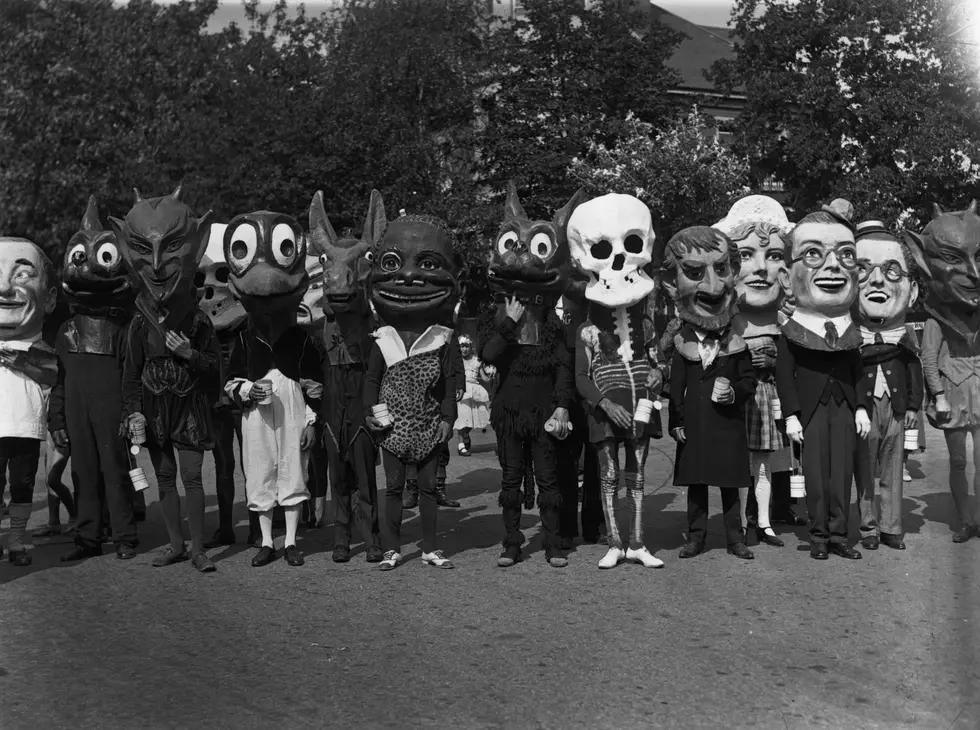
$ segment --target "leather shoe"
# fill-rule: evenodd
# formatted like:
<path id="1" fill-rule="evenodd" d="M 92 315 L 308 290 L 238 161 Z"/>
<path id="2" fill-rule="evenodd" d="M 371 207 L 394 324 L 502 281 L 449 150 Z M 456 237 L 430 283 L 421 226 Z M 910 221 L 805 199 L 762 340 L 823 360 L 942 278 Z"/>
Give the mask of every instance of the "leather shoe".
<path id="1" fill-rule="evenodd" d="M 829 551 L 827 543 L 815 543 L 811 545 L 810 552 L 811 558 L 819 560 L 829 560 Z"/>
<path id="2" fill-rule="evenodd" d="M 334 547 L 332 554 L 332 561 L 338 563 L 347 563 L 350 559 L 350 550 L 349 546 L 339 545 Z"/>
<path id="3" fill-rule="evenodd" d="M 772 528 L 764 528 L 756 527 L 755 532 L 759 542 L 775 547 L 784 547 L 784 542 L 774 534 L 770 535 L 766 530 Z"/>
<path id="4" fill-rule="evenodd" d="M 881 537 L 881 543 L 887 547 L 898 550 L 906 550 L 906 546 L 901 536 L 899 535 L 889 535 L 883 534 Z"/>
<path id="5" fill-rule="evenodd" d="M 116 558 L 122 560 L 127 560 L 135 558 L 137 554 L 134 546 L 126 543 L 121 543 L 116 545 Z"/>
<path id="6" fill-rule="evenodd" d="M 861 541 L 862 547 L 867 550 L 873 551 L 878 549 L 879 545 L 879 537 L 871 535 L 873 536 L 864 537 Z"/>
<path id="7" fill-rule="evenodd" d="M 963 543 L 969 540 L 973 533 L 973 528 L 968 525 L 963 527 L 953 535 L 952 540 L 955 543 Z"/>
<path id="8" fill-rule="evenodd" d="M 285 547 L 284 554 L 287 564 L 291 566 L 296 567 L 304 565 L 305 561 L 302 553 L 296 545 L 290 545 Z"/>
<path id="9" fill-rule="evenodd" d="M 683 559 L 686 558 L 692 558 L 698 555 L 704 551 L 704 543 L 696 541 L 691 541 L 684 545 L 679 552 L 679 558 Z"/>
<path id="10" fill-rule="evenodd" d="M 101 546 L 93 547 L 82 545 L 75 545 L 72 550 L 67 553 L 62 555 L 60 559 L 61 562 L 73 562 L 89 558 L 101 556 L 103 554 Z"/>
<path id="11" fill-rule="evenodd" d="M 375 545 L 370 545 L 366 551 L 366 562 L 371 563 L 380 563 L 383 557 L 383 552 L 379 546 Z"/>
<path id="12" fill-rule="evenodd" d="M 846 544 L 840 543 L 835 543 L 830 546 L 830 551 L 837 555 L 846 559 L 854 560 L 861 559 L 862 557 L 861 553 L 855 549 L 847 546 Z"/>
<path id="13" fill-rule="evenodd" d="M 8 561 L 13 565 L 17 567 L 29 567 L 32 563 L 32 558 L 28 550 L 22 549 L 23 550 L 8 551 Z"/>
<path id="14" fill-rule="evenodd" d="M 234 545 L 236 541 L 236 537 L 234 531 L 224 532 L 217 530 L 209 540 L 204 542 L 203 547 L 208 550 L 220 547 Z"/>
<path id="15" fill-rule="evenodd" d="M 749 560 L 754 559 L 754 554 L 748 549 L 744 543 L 739 542 L 729 546 L 727 550 L 729 554 L 736 556 L 737 558 Z"/>
<path id="16" fill-rule="evenodd" d="M 771 522 L 777 524 L 785 524 L 793 526 L 806 526 L 807 522 L 804 518 L 800 517 L 791 511 L 771 514 Z"/>
<path id="17" fill-rule="evenodd" d="M 454 500 L 450 500 L 445 497 L 445 495 L 439 494 L 436 501 L 437 505 L 438 506 L 442 507 L 457 508 L 461 506 L 461 502 Z"/>
<path id="18" fill-rule="evenodd" d="M 406 490 L 403 497 L 403 509 L 414 509 L 418 507 L 419 499 L 419 495 L 416 493 L 411 493 Z"/>
<path id="19" fill-rule="evenodd" d="M 274 559 L 275 551 L 273 547 L 264 546 L 259 549 L 257 554 L 252 559 L 250 564 L 254 567 L 261 567 L 267 565 Z"/>

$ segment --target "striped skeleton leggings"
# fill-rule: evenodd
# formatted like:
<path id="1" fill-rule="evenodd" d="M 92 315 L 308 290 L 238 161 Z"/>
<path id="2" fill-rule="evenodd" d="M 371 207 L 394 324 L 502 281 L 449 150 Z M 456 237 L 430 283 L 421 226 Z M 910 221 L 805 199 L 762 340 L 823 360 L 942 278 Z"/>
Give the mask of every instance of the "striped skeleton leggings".
<path id="1" fill-rule="evenodd" d="M 619 441 L 612 439 L 607 439 L 596 444 L 603 509 L 605 520 L 609 547 L 623 548 L 615 514 L 620 477 L 619 452 L 620 442 L 625 446 L 625 478 L 627 497 L 629 502 L 631 518 L 629 548 L 636 549 L 643 547 L 642 526 L 642 505 L 644 489 L 644 470 L 649 444 L 649 438 Z"/>

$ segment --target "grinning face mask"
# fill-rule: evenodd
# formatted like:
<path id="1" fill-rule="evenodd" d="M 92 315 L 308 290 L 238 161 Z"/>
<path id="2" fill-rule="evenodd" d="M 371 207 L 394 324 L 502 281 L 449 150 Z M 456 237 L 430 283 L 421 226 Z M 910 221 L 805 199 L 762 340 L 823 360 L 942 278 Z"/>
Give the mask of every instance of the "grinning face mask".
<path id="1" fill-rule="evenodd" d="M 858 237 L 857 245 L 859 291 L 856 309 L 856 320 L 863 326 L 872 331 L 883 331 L 897 328 L 904 325 L 907 311 L 917 301 L 918 287 L 911 275 L 905 250 L 902 244 L 885 232 L 880 234 Z"/>
<path id="2" fill-rule="evenodd" d="M 53 312 L 56 305 L 57 291 L 51 280 L 51 264 L 39 246 L 26 239 L 0 236 L 0 341 L 29 339 L 41 333 L 44 316 Z"/>
<path id="3" fill-rule="evenodd" d="M 841 316 L 849 311 L 857 295 L 857 255 L 853 232 L 844 225 L 834 222 L 802 222 L 794 230 L 790 242 L 791 250 L 786 273 L 780 273 L 780 281 L 793 297 L 797 309 L 822 315 L 829 318 Z"/>
<path id="4" fill-rule="evenodd" d="M 666 290 L 673 299 L 680 319 L 706 331 L 718 332 L 729 326 L 735 310 L 735 280 L 740 270 L 740 260 L 737 247 L 723 232 L 704 226 L 696 226 L 682 230 L 670 239 L 666 246 L 663 282 Z"/>
<path id="5" fill-rule="evenodd" d="M 212 224 L 205 254 L 196 276 L 196 280 L 199 297 L 199 306 L 207 314 L 218 333 L 234 331 L 244 321 L 246 314 L 241 302 L 234 297 L 229 286 L 230 268 L 224 258 L 223 241 L 227 228 L 227 224 Z"/>
<path id="6" fill-rule="evenodd" d="M 655 284 L 642 268 L 651 263 L 655 236 L 650 211 L 639 199 L 629 195 L 609 194 L 579 205 L 571 215 L 568 225 L 568 241 L 572 258 L 576 266 L 590 278 L 584 292 L 588 300 L 611 308 L 631 306 L 650 296 Z"/>
<path id="7" fill-rule="evenodd" d="M 79 230 L 69 240 L 63 262 L 62 277 L 62 289 L 71 304 L 92 307 L 122 307 L 131 306 L 135 293 L 130 275 L 126 268 L 115 233 L 105 230 L 99 218 L 98 202 L 95 196 L 91 196 Z"/>

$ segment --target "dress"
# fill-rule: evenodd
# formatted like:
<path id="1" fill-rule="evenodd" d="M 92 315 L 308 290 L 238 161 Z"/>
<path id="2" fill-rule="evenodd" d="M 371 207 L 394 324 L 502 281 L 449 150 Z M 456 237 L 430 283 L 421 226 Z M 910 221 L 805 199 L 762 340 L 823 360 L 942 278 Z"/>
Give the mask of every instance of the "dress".
<path id="1" fill-rule="evenodd" d="M 476 428 L 481 429 L 486 428 L 490 421 L 489 408 L 489 395 L 486 389 L 480 381 L 480 371 L 481 365 L 477 357 L 473 356 L 464 360 L 464 367 L 466 382 L 464 395 L 457 406 L 458 416 L 454 426 L 457 430 L 467 428 L 471 429 Z"/>

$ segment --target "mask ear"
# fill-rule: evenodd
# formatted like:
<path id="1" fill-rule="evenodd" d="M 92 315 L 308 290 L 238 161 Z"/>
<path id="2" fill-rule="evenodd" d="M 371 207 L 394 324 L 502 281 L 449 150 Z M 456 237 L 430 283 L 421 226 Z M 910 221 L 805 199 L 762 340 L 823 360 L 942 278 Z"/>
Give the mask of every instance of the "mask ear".
<path id="1" fill-rule="evenodd" d="M 206 251 L 208 242 L 213 215 L 213 211 L 210 210 L 197 220 L 197 249 L 194 253 L 196 266 L 200 266 L 202 260 Z M 180 192 L 178 188 L 175 194 Z"/>
<path id="2" fill-rule="evenodd" d="M 919 290 L 918 283 L 912 280 L 910 291 L 910 297 L 908 307 L 910 309 L 916 304 L 919 298 Z"/>
<path id="3" fill-rule="evenodd" d="M 324 247 L 320 240 L 322 235 L 331 246 L 336 246 L 338 239 L 337 235 L 330 222 L 325 210 L 322 191 L 317 191 L 311 203 L 309 213 L 309 221 L 310 239 L 312 247 L 316 254 L 321 254 L 325 253 Z"/>
<path id="4" fill-rule="evenodd" d="M 784 296 L 788 299 L 792 297 L 790 277 L 788 269 L 784 267 L 777 272 L 777 277 L 780 285 L 783 290 Z"/>
<path id="5" fill-rule="evenodd" d="M 109 225 L 109 229 L 113 232 L 119 244 L 119 249 L 124 258 L 127 262 L 131 262 L 131 256 L 132 252 L 128 242 L 128 237 L 126 234 L 126 222 L 110 215 L 107 219 Z"/>
<path id="6" fill-rule="evenodd" d="M 53 313 L 57 305 L 58 299 L 58 287 L 51 287 L 48 289 L 44 312 L 47 316 Z"/>
<path id="7" fill-rule="evenodd" d="M 676 278 L 676 268 L 668 268 L 662 270 L 661 277 L 662 286 L 667 293 L 671 300 L 676 300 L 676 296 L 678 290 Z"/>
<path id="8" fill-rule="evenodd" d="M 584 188 L 579 188 L 574 194 L 567 204 L 556 213 L 553 223 L 559 236 L 564 238 L 567 225 L 569 219 L 574 210 L 586 200 L 588 196 Z"/>
<path id="9" fill-rule="evenodd" d="M 361 238 L 369 243 L 373 249 L 379 244 L 382 237 L 387 226 L 387 219 L 382 196 L 380 192 L 373 189 L 371 193 L 368 210 Z"/>
<path id="10" fill-rule="evenodd" d="M 505 202 L 505 219 L 522 218 L 527 218 L 526 214 L 520 203 L 516 186 L 512 180 L 508 184 L 507 194 Z"/>
<path id="11" fill-rule="evenodd" d="M 100 232 L 104 230 L 103 226 L 99 218 L 99 213 L 98 202 L 96 196 L 92 195 L 89 199 L 86 211 L 81 224 L 81 229 L 86 231 L 95 232 Z"/>
<path id="12" fill-rule="evenodd" d="M 933 217 L 934 219 L 939 217 L 944 214 L 944 212 L 938 203 L 934 203 L 932 211 Z"/>
<path id="13" fill-rule="evenodd" d="M 921 235 L 910 231 L 905 231 L 905 241 L 915 263 L 919 268 L 924 277 L 931 280 L 931 273 L 924 251 L 924 244 Z"/>

